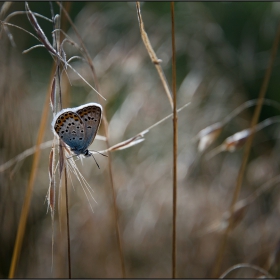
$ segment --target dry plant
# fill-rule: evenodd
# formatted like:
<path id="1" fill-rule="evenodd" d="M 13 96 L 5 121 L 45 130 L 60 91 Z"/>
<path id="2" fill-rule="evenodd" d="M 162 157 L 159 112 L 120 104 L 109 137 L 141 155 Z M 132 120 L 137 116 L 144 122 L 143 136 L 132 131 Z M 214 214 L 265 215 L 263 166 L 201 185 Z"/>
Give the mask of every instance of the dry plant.
<path id="1" fill-rule="evenodd" d="M 0 56 L 3 76 L 0 80 L 2 104 L 0 123 L 2 130 L 0 158 L 1 187 L 0 192 L 0 216 L 3 226 L 1 236 L 0 277 L 66 277 L 70 278 L 131 277 L 161 278 L 166 277 L 279 277 L 279 191 L 279 142 L 278 129 L 280 101 L 273 92 L 278 63 L 277 5 L 252 3 L 245 7 L 240 3 L 148 3 L 108 3 L 90 2 L 40 3 L 44 10 L 36 3 L 16 3 L 4 2 L 0 13 L 2 46 Z M 98 162 L 99 170 L 92 158 L 76 159 L 62 140 L 53 135 L 50 125 L 55 114 L 63 108 L 78 106 L 90 102 L 99 102 L 104 109 L 103 121 L 91 149 Z M 231 31 L 218 15 L 222 7 L 227 15 L 241 7 L 264 17 L 259 38 L 266 38 L 266 47 L 252 47 L 248 30 L 252 21 L 249 16 L 244 35 L 237 31 L 244 45 L 238 50 L 229 36 Z M 248 48 L 256 56 L 248 58 Z M 250 87 L 249 78 L 254 81 L 254 90 Z M 109 158 L 101 157 L 98 153 L 106 154 Z"/>

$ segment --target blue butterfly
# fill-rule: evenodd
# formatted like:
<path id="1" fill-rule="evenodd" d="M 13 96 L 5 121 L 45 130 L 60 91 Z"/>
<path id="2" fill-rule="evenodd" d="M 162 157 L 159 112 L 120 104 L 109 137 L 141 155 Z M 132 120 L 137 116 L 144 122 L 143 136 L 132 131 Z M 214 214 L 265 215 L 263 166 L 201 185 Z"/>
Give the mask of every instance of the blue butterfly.
<path id="1" fill-rule="evenodd" d="M 92 156 L 88 149 L 95 137 L 101 121 L 102 115 L 102 106 L 97 103 L 88 103 L 77 107 L 64 109 L 57 113 L 53 120 L 52 125 L 53 130 L 60 138 L 63 142 L 67 144 L 76 155 L 83 155 L 86 157 Z"/>

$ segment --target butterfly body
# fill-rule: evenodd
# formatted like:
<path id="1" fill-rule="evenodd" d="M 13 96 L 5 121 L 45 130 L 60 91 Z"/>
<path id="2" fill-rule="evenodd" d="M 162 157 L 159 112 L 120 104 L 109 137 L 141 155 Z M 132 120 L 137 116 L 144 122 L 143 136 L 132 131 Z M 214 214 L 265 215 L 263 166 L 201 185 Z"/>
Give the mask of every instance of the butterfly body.
<path id="1" fill-rule="evenodd" d="M 88 149 L 95 137 L 101 121 L 102 115 L 102 106 L 97 103 L 88 103 L 81 106 L 73 108 L 64 109 L 57 113 L 52 123 L 52 127 L 54 132 L 60 137 L 63 142 L 67 144 L 76 155 L 83 155 L 86 157 L 90 156 L 91 154 Z"/>

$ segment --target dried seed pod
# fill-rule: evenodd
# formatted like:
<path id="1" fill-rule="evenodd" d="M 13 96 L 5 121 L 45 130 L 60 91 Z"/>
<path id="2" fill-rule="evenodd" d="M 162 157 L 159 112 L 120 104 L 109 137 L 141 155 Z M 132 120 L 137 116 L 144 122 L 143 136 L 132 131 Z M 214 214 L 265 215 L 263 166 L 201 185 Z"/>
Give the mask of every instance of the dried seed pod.
<path id="1" fill-rule="evenodd" d="M 236 149 L 243 147 L 251 133 L 251 129 L 246 129 L 239 132 L 238 132 L 227 138 L 226 139 L 223 144 L 224 148 L 223 150 L 226 151 L 232 152 L 236 151 Z"/>
<path id="2" fill-rule="evenodd" d="M 199 141 L 198 148 L 199 152 L 203 152 L 204 151 L 217 139 L 221 132 L 223 127 L 222 123 L 218 122 L 218 123 L 213 124 L 203 129 L 199 132 L 195 138 L 196 141 Z"/>

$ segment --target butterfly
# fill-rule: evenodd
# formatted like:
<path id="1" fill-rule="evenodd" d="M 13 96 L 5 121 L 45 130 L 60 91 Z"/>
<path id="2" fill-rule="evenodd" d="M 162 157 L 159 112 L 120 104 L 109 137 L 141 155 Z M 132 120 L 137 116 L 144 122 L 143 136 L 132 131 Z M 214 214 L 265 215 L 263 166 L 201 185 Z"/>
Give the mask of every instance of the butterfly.
<path id="1" fill-rule="evenodd" d="M 92 155 L 89 151 L 88 148 L 94 140 L 102 118 L 102 106 L 97 103 L 88 103 L 77 107 L 64 109 L 58 112 L 53 119 L 52 126 L 54 133 L 56 133 L 64 143 L 68 145 L 70 148 L 77 156 L 82 155 L 88 157 Z"/>

